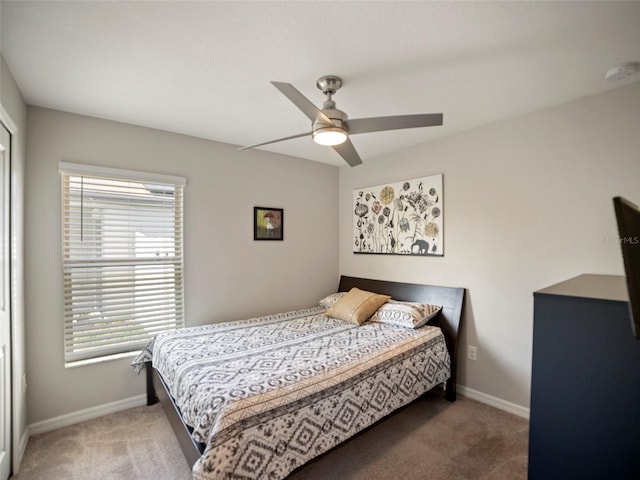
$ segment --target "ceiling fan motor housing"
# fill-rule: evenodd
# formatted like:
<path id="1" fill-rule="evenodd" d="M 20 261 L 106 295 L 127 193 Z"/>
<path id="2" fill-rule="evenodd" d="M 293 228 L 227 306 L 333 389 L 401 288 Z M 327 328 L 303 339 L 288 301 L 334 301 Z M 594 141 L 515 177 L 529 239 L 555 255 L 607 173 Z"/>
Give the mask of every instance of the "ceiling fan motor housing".
<path id="1" fill-rule="evenodd" d="M 342 87 L 342 81 L 340 77 L 333 75 L 326 75 L 319 78 L 316 83 L 317 88 L 321 90 L 328 98 L 323 104 L 322 112 L 331 120 L 333 124 L 328 124 L 320 118 L 316 118 L 312 126 L 312 130 L 314 135 L 322 130 L 330 128 L 335 131 L 336 129 L 341 130 L 348 135 L 348 129 L 346 125 L 347 115 L 342 111 L 336 108 L 336 103 L 332 99 L 332 95 Z"/>
<path id="2" fill-rule="evenodd" d="M 333 123 L 333 125 L 328 124 L 324 121 L 318 117 L 313 123 L 313 129 L 314 133 L 317 129 L 328 127 L 337 127 L 342 129 L 347 132 L 348 130 L 345 122 L 348 118 L 346 114 L 342 111 L 336 108 L 327 108 L 327 103 L 331 103 L 333 107 L 335 107 L 335 102 L 327 101 L 324 106 L 322 111 Z"/>

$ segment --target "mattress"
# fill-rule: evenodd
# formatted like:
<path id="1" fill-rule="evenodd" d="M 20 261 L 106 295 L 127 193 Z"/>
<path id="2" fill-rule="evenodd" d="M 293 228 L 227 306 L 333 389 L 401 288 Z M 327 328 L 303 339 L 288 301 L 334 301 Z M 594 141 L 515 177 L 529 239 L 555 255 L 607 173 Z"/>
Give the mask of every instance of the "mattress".
<path id="1" fill-rule="evenodd" d="M 443 335 L 439 328 L 430 326 L 413 329 L 382 323 L 367 322 L 359 326 L 324 315 L 326 308 L 319 306 L 311 308 L 245 320 L 195 327 L 159 335 L 133 363 L 138 367 L 149 359 L 165 382 L 186 424 L 193 428 L 193 439 L 206 445 L 203 455 L 193 466 L 193 478 L 198 480 L 227 479 L 281 479 L 311 459 L 325 452 L 449 378 L 450 360 Z"/>

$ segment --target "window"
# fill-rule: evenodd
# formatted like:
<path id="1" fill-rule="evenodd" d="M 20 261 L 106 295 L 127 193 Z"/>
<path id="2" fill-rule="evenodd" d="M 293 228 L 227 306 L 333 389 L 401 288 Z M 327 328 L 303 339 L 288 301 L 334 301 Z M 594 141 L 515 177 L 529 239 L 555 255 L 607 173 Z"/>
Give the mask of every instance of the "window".
<path id="1" fill-rule="evenodd" d="M 64 292 L 65 364 L 141 350 L 154 335 L 183 326 L 184 309 L 183 302 L 183 187 L 186 181 L 180 177 L 149 174 L 66 163 L 61 163 L 62 185 L 62 243 Z"/>

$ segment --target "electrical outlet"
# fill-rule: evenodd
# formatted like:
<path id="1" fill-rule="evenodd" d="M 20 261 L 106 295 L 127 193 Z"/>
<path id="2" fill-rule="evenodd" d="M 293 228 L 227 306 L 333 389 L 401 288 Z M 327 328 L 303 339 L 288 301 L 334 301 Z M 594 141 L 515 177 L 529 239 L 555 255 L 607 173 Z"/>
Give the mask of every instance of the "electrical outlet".
<path id="1" fill-rule="evenodd" d="M 26 374 L 23 374 L 22 381 L 22 391 L 23 395 L 25 395 L 27 390 L 27 381 Z"/>
<path id="2" fill-rule="evenodd" d="M 468 355 L 468 359 L 472 361 L 477 361 L 477 347 L 472 345 L 468 345 L 467 351 Z"/>

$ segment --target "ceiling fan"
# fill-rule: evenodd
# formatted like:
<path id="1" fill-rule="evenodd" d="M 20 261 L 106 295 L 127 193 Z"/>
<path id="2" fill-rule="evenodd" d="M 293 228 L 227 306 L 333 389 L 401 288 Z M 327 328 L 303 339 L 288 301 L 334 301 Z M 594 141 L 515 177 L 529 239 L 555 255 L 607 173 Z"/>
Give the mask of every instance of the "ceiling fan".
<path id="1" fill-rule="evenodd" d="M 330 146 L 352 167 L 363 163 L 349 138 L 349 135 L 381 131 L 443 125 L 443 114 L 419 114 L 351 119 L 342 111 L 337 109 L 332 97 L 342 85 L 342 79 L 332 74 L 318 78 L 316 85 L 327 97 L 321 110 L 317 107 L 289 83 L 277 82 L 270 82 L 303 112 L 313 122 L 311 131 L 240 148 L 238 150 L 253 148 L 269 144 L 311 135 L 317 144 Z"/>

